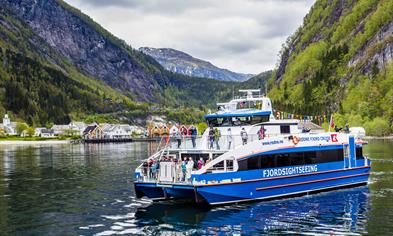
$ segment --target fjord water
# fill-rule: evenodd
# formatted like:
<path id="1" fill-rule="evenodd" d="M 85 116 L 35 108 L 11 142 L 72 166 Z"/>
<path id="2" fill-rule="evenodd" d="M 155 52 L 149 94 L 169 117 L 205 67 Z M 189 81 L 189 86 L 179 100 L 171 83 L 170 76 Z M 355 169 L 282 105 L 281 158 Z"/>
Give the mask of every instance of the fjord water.
<path id="1" fill-rule="evenodd" d="M 171 202 L 153 204 L 148 200 L 135 200 L 133 186 L 133 171 L 140 161 L 148 156 L 155 147 L 145 143 L 80 145 L 0 146 L 0 235 L 69 235 L 164 234 L 179 234 L 204 235 L 215 234 L 224 235 L 240 234 L 244 235 L 267 234 L 295 234 L 299 233 L 387 235 L 393 232 L 393 141 L 385 140 L 371 140 L 364 152 L 373 160 L 369 186 L 341 190 L 288 199 L 226 206 L 209 209 L 192 206 L 186 203 L 175 204 Z"/>

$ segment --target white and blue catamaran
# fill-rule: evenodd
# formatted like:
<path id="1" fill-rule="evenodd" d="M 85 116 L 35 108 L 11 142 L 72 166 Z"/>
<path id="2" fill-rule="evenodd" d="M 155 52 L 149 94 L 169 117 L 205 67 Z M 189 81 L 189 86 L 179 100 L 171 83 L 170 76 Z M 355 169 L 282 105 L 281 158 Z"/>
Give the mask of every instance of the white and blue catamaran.
<path id="1" fill-rule="evenodd" d="M 227 103 L 221 103 L 217 112 L 205 116 L 209 127 L 197 141 L 197 146 L 192 146 L 190 141 L 183 142 L 181 146 L 173 145 L 169 142 L 140 165 L 135 171 L 135 188 L 137 197 L 145 196 L 154 200 L 189 199 L 197 203 L 206 203 L 210 205 L 224 204 L 283 197 L 298 195 L 366 184 L 370 173 L 370 161 L 362 152 L 362 146 L 367 143 L 362 140 L 361 134 L 348 132 L 305 132 L 299 129 L 299 120 L 289 119 L 278 120 L 274 118 L 270 99 L 264 96 L 253 95 L 260 90 L 241 90 L 246 96 L 236 98 Z M 185 159 L 189 168 L 184 169 Z M 196 165 L 199 160 L 204 165 Z M 220 135 L 214 135 L 217 129 Z"/>

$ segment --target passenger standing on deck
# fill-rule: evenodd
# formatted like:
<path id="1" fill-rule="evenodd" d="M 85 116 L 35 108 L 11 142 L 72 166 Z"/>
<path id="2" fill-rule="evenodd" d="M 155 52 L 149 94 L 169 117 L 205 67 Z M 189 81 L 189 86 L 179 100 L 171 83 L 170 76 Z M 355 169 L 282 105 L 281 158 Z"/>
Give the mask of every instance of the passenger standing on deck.
<path id="1" fill-rule="evenodd" d="M 219 142 L 221 135 L 221 134 L 218 128 L 215 128 L 214 133 L 214 138 L 216 145 L 217 150 L 220 150 Z"/>
<path id="2" fill-rule="evenodd" d="M 152 174 L 152 178 L 156 179 L 157 177 L 157 163 L 155 159 L 152 164 L 152 169 L 151 167 Z"/>
<path id="3" fill-rule="evenodd" d="M 209 132 L 209 143 L 210 141 L 209 149 L 213 149 L 214 139 L 214 131 L 212 127 L 210 127 Z"/>
<path id="4" fill-rule="evenodd" d="M 201 156 L 197 164 L 198 168 L 198 170 L 201 169 L 204 165 L 204 161 L 202 157 Z"/>
<path id="5" fill-rule="evenodd" d="M 227 133 L 228 150 L 232 149 L 231 148 L 231 146 L 233 139 L 231 129 L 232 128 L 228 128 Z"/>
<path id="6" fill-rule="evenodd" d="M 247 144 L 248 136 L 247 132 L 246 132 L 244 127 L 243 127 L 240 133 L 240 135 L 242 139 L 243 145 Z"/>
<path id="7" fill-rule="evenodd" d="M 190 130 L 191 132 L 191 137 L 193 148 L 197 147 L 196 146 L 196 140 L 197 134 L 197 130 L 195 126 L 191 126 Z"/>
<path id="8" fill-rule="evenodd" d="M 148 165 L 147 161 L 144 161 L 142 165 L 142 176 L 147 177 L 148 175 Z"/>
<path id="9" fill-rule="evenodd" d="M 177 148 L 180 149 L 181 143 L 181 134 L 179 130 L 176 131 L 176 137 L 175 135 L 177 142 Z"/>
<path id="10" fill-rule="evenodd" d="M 259 140 L 263 140 L 265 137 L 265 133 L 266 129 L 265 131 L 264 126 L 261 126 L 258 132 L 258 134 Z"/>
<path id="11" fill-rule="evenodd" d="M 157 179 L 160 173 L 160 160 L 157 160 L 156 163 L 156 179 Z"/>
<path id="12" fill-rule="evenodd" d="M 171 159 L 171 164 L 173 176 L 173 182 L 176 182 L 178 178 L 177 176 L 178 170 L 178 161 L 176 157 L 172 158 Z"/>
<path id="13" fill-rule="evenodd" d="M 187 175 L 186 177 L 188 181 L 191 177 L 191 173 L 194 167 L 194 162 L 192 158 L 190 156 L 189 159 L 187 163 Z"/>
<path id="14" fill-rule="evenodd" d="M 151 179 L 153 178 L 152 168 L 153 162 L 152 158 L 151 160 L 150 158 L 148 161 L 148 178 Z"/>
<path id="15" fill-rule="evenodd" d="M 187 162 L 186 160 L 188 159 L 184 158 L 181 164 L 182 176 L 181 181 L 185 181 L 187 172 Z"/>
<path id="16" fill-rule="evenodd" d="M 348 123 L 346 123 L 344 129 L 345 134 L 346 133 L 350 133 L 349 127 Z"/>
<path id="17" fill-rule="evenodd" d="M 176 130 L 175 129 L 171 129 L 170 131 L 169 138 L 169 142 L 171 149 L 172 147 L 172 146 L 175 141 L 176 134 Z"/>

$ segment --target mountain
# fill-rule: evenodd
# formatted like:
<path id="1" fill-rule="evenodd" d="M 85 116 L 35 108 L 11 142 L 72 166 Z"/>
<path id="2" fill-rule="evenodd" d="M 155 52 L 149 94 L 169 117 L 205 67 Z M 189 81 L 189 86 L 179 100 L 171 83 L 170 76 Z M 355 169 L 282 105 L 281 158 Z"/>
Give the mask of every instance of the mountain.
<path id="1" fill-rule="evenodd" d="M 154 92 L 163 87 L 168 81 L 162 73 L 161 68 L 155 61 L 127 45 L 125 42 L 115 37 L 78 10 L 59 0 L 0 0 L 0 4 L 11 10 L 13 14 L 26 24 L 41 38 L 52 48 L 64 57 L 81 72 L 89 76 L 100 80 L 111 87 L 124 94 L 139 101 L 150 101 L 154 100 L 155 96 Z"/>
<path id="2" fill-rule="evenodd" d="M 349 122 L 352 126 L 363 125 L 367 127 L 381 124 L 387 132 L 393 120 L 393 10 L 393 0 L 363 0 L 355 1 L 339 0 L 335 1 L 327 0 L 317 0 L 305 18 L 302 26 L 289 38 L 280 52 L 281 56 L 279 65 L 269 82 L 269 94 L 273 101 L 280 109 L 299 114 L 315 115 L 336 113 L 339 125 Z"/>
<path id="3" fill-rule="evenodd" d="M 233 72 L 229 70 L 220 68 L 214 65 L 209 62 L 196 58 L 195 58 L 190 55 L 180 51 L 174 49 L 168 48 L 160 48 L 142 47 L 138 50 L 152 57 L 166 69 L 173 72 L 195 77 L 210 78 L 218 80 L 229 81 L 244 81 L 254 76 L 255 75 L 249 74 L 245 74 Z"/>
<path id="4" fill-rule="evenodd" d="M 28 25 L 17 19 L 13 13 L 4 6 L 0 9 L 0 91 L 0 114 L 10 112 L 18 118 L 36 125 L 44 125 L 50 123 L 67 123 L 73 118 L 78 119 L 90 114 L 105 113 L 126 109 L 134 109 L 139 107 L 129 99 L 103 83 L 81 73 L 65 58 L 57 52 L 39 36 L 34 33 Z"/>
<path id="5" fill-rule="evenodd" d="M 204 79 L 202 84 L 200 78 L 187 76 L 167 71 L 151 57 L 134 49 L 123 41 L 115 37 L 83 13 L 60 0 L 0 0 L 0 92 L 0 115 L 8 112 L 14 117 L 35 125 L 44 125 L 50 123 L 65 123 L 73 119 L 84 119 L 100 121 L 119 120 L 143 120 L 149 113 L 170 112 L 169 116 L 181 118 L 183 122 L 194 122 L 201 119 L 195 109 L 200 111 L 214 106 L 216 102 L 230 98 L 234 87 L 242 85 L 235 82 Z M 148 109 L 153 105 L 160 108 L 158 111 Z"/>

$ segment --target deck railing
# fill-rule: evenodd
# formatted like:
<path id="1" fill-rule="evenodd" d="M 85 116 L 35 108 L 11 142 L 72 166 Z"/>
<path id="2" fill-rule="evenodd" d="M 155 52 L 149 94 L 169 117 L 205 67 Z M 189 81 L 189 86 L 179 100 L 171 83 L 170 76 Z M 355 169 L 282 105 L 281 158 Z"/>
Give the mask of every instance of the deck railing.
<path id="1" fill-rule="evenodd" d="M 166 182 L 185 183 L 190 182 L 191 172 L 197 170 L 197 166 L 198 159 L 193 160 L 194 164 L 192 169 L 187 169 L 184 173 L 181 166 L 182 160 L 179 159 L 180 153 L 184 150 L 201 150 L 209 152 L 217 153 L 217 151 L 224 152 L 234 149 L 256 140 L 264 140 L 256 134 L 247 135 L 247 142 L 243 142 L 243 139 L 241 135 L 222 135 L 217 139 L 204 136 L 193 137 L 189 136 L 182 136 L 179 142 L 179 138 L 166 136 L 162 138 L 157 148 L 157 152 L 154 154 L 140 166 L 141 174 L 139 181 L 150 182 Z M 223 171 L 232 171 L 234 166 L 227 166 L 226 169 L 223 167 L 216 166 L 209 169 L 208 172 Z M 272 135 L 263 138 L 273 137 L 278 135 Z M 212 160 L 204 159 L 205 163 Z M 193 141 L 195 138 L 195 145 L 193 145 Z"/>
<path id="2" fill-rule="evenodd" d="M 182 136 L 180 139 L 175 137 L 165 137 L 162 139 L 166 141 L 166 146 L 172 150 L 191 149 L 214 150 L 218 150 L 225 151 L 232 150 L 238 147 L 254 141 L 256 140 L 260 140 L 272 137 L 280 136 L 278 135 L 267 135 L 263 138 L 256 134 L 248 134 L 245 143 L 241 135 L 222 135 L 217 139 L 213 137 L 213 138 L 207 136 L 203 137 L 202 136 L 198 136 L 194 138 L 190 136 Z"/>

